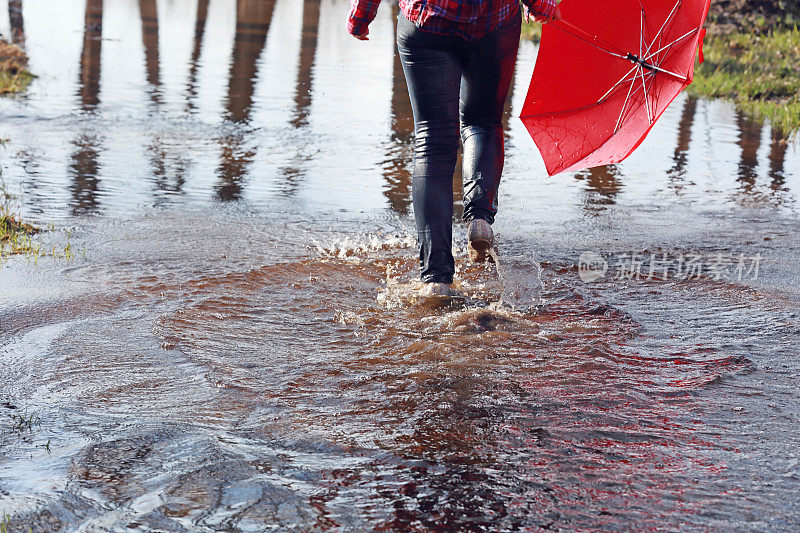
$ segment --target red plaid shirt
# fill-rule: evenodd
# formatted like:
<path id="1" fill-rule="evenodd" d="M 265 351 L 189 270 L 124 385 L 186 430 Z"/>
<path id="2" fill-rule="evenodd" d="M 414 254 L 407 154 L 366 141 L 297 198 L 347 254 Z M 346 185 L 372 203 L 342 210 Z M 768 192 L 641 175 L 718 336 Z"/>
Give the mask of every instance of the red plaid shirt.
<path id="1" fill-rule="evenodd" d="M 428 32 L 451 35 L 458 35 L 470 41 L 474 41 L 483 37 L 486 33 L 495 29 L 514 16 L 518 16 L 519 8 L 518 0 L 398 0 L 402 13 L 419 27 Z M 376 15 L 381 0 L 352 0 L 347 25 L 348 32 L 354 35 L 362 35 Z M 525 7 L 533 16 L 552 18 L 557 4 L 557 0 L 522 0 Z"/>

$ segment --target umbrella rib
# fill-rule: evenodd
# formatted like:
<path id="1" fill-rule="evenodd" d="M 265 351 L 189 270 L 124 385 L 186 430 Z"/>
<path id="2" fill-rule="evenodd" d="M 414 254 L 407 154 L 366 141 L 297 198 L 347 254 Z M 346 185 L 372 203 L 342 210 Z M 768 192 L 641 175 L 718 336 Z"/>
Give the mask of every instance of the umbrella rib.
<path id="1" fill-rule="evenodd" d="M 688 81 L 687 77 L 676 73 L 672 71 L 659 67 L 661 66 L 654 65 L 645 61 L 640 62 L 636 62 L 652 72 L 662 72 L 670 75 L 679 79 L 683 81 Z"/>
<path id="2" fill-rule="evenodd" d="M 642 7 L 640 22 L 640 35 L 639 44 L 640 42 L 639 56 L 641 57 L 643 56 L 644 36 L 644 31 L 645 13 Z"/>
<path id="3" fill-rule="evenodd" d="M 619 81 L 614 84 L 608 92 L 604 94 L 600 99 L 599 97 L 598 103 L 602 102 L 620 85 L 628 81 L 627 77 L 635 70 L 638 68 L 638 65 L 633 66 L 628 72 L 621 77 Z M 636 75 L 634 75 L 635 80 Z"/>
<path id="4" fill-rule="evenodd" d="M 681 4 L 682 0 L 678 0 L 676 4 L 668 16 L 655 36 L 645 52 L 645 54 L 649 54 L 652 47 L 655 44 L 656 40 L 660 38 L 662 33 L 666 27 L 669 22 L 671 21 L 673 16 L 676 12 L 678 8 Z"/>
<path id="5" fill-rule="evenodd" d="M 657 119 L 656 114 L 658 109 L 658 105 L 660 94 L 656 87 L 655 80 L 655 76 L 653 72 L 653 75 L 649 76 L 648 81 L 650 82 L 652 95 L 653 109 L 653 123 Z"/>
<path id="6" fill-rule="evenodd" d="M 646 81 L 644 75 L 644 68 L 640 68 L 640 72 L 642 83 L 642 88 L 644 93 L 644 97 L 648 119 L 648 120 L 651 125 L 653 122 L 649 100 L 647 91 L 646 86 Z"/>
<path id="7" fill-rule="evenodd" d="M 665 73 L 684 81 L 688 81 L 688 78 L 674 72 L 660 67 L 660 62 L 657 57 L 655 63 L 659 63 L 659 65 L 650 64 L 650 60 L 664 50 L 675 44 L 693 32 L 691 32 L 666 45 L 662 46 L 654 52 L 649 53 L 658 40 L 660 47 L 662 39 L 664 31 L 674 20 L 674 16 L 681 4 L 683 0 L 678 0 L 663 23 L 661 27 L 645 51 L 642 52 L 644 36 L 644 32 L 645 12 L 642 10 L 640 22 L 640 51 L 639 56 L 634 56 L 630 54 L 623 58 L 632 61 L 654 72 L 657 71 Z M 640 6 L 642 5 L 640 0 Z"/>
<path id="8" fill-rule="evenodd" d="M 657 50 L 648 56 L 645 57 L 645 60 L 648 61 L 652 59 L 655 55 L 668 48 L 676 44 L 680 41 L 686 38 L 699 31 L 699 28 L 695 28 L 668 44 Z"/>
<path id="9" fill-rule="evenodd" d="M 614 46 L 595 36 L 594 36 L 583 30 L 561 19 L 559 24 L 549 24 L 553 27 L 586 43 L 593 47 L 610 55 L 616 57 L 623 59 L 627 59 L 625 55 L 613 52 L 596 44 L 588 39 L 577 34 L 562 27 L 562 25 L 568 26 L 576 31 L 603 43 L 603 44 L 608 45 L 612 48 Z"/>
<path id="10" fill-rule="evenodd" d="M 666 69 L 653 65 L 651 70 L 662 72 L 670 75 L 683 81 L 688 81 L 687 77 Z"/>
<path id="11" fill-rule="evenodd" d="M 670 43 L 666 45 L 662 46 L 656 54 L 656 61 L 653 61 L 660 65 L 666 58 L 668 55 L 670 47 Z M 660 51 L 664 51 L 663 57 L 659 57 Z M 663 39 L 659 38 L 659 45 L 662 45 L 662 40 Z M 675 18 L 673 19 L 670 25 L 674 25 Z"/>
<path id="12" fill-rule="evenodd" d="M 615 135 L 619 129 L 621 125 L 622 120 L 634 86 L 636 82 L 636 77 L 634 76 L 625 99 L 624 103 L 614 130 Z M 634 69 L 642 67 L 637 65 Z"/>

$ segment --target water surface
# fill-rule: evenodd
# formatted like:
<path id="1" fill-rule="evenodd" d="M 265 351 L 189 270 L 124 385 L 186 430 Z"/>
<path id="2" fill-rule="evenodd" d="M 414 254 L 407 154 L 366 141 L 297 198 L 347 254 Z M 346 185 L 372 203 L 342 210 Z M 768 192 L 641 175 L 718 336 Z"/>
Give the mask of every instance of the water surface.
<path id="1" fill-rule="evenodd" d="M 348 3 L 338 0 L 25 0 L 21 17 L 0 16 L 0 33 L 22 35 L 38 78 L 25 96 L 0 100 L 3 180 L 25 218 L 54 229 L 39 238 L 57 257 L 7 259 L 0 267 L 0 509 L 19 530 L 422 530 L 795 530 L 800 520 L 798 308 L 798 203 L 800 159 L 796 143 L 723 102 L 679 97 L 638 151 L 623 164 L 549 178 L 517 116 L 533 69 L 536 47 L 524 42 L 507 112 L 508 159 L 499 202 L 500 270 L 466 263 L 463 225 L 456 223 L 459 298 L 449 302 L 420 301 L 414 295 L 416 273 L 409 173 L 413 127 L 403 74 L 392 43 L 397 7 L 383 5 L 365 44 L 343 32 Z M 707 268 L 691 279 L 678 276 L 679 259 L 696 255 L 708 266 L 714 258 L 761 257 L 758 273 L 716 275 Z M 607 275 L 591 284 L 582 281 L 578 263 L 582 251 L 598 252 L 610 265 Z M 652 257 L 665 258 L 667 278 L 645 275 Z M 634 255 L 643 261 L 644 276 L 619 275 Z M 34 416 L 32 427 L 21 427 L 20 416 Z"/>

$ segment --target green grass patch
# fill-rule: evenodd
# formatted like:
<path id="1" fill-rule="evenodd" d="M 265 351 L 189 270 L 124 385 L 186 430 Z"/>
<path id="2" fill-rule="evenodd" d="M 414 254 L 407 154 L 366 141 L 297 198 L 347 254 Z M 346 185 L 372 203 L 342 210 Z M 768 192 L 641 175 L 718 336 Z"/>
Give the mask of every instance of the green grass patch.
<path id="1" fill-rule="evenodd" d="M 25 69 L 12 72 L 14 73 L 4 70 L 0 70 L 0 94 L 10 94 L 19 93 L 25 91 L 35 77 L 35 76 Z"/>
<path id="2" fill-rule="evenodd" d="M 27 56 L 19 47 L 4 40 L 0 39 L 0 95 L 18 93 L 24 91 L 35 77 L 27 68 Z"/>
<path id="3" fill-rule="evenodd" d="M 39 229 L 30 224 L 23 222 L 13 210 L 13 204 L 14 196 L 7 192 L 4 183 L 0 180 L 0 260 L 12 255 L 20 254 L 37 259 L 43 254 L 39 245 L 33 241 L 31 237 L 40 231 Z"/>
<path id="4" fill-rule="evenodd" d="M 43 231 L 52 231 L 56 228 L 52 225 L 43 229 L 23 221 L 15 209 L 15 196 L 8 192 L 1 177 L 0 179 L 0 266 L 3 260 L 13 255 L 21 255 L 35 262 L 44 257 L 48 257 L 56 259 L 73 260 L 77 254 L 71 243 L 72 231 L 65 231 L 66 241 L 63 245 L 46 248 L 33 237 Z M 83 250 L 78 252 L 85 258 L 87 252 Z"/>
<path id="5" fill-rule="evenodd" d="M 20 220 L 17 215 L 13 213 L 6 207 L 0 207 L 0 260 L 10 255 L 22 254 L 31 257 L 38 258 L 43 254 L 39 245 L 33 241 L 31 237 L 40 231 L 39 229 L 31 225 Z"/>
<path id="6" fill-rule="evenodd" d="M 731 99 L 746 112 L 760 119 L 766 119 L 787 134 L 797 132 L 800 126 L 800 29 L 778 29 L 762 35 L 738 33 L 707 38 L 704 46 L 705 62 L 697 67 L 694 83 L 688 88 L 691 93 L 702 96 Z"/>

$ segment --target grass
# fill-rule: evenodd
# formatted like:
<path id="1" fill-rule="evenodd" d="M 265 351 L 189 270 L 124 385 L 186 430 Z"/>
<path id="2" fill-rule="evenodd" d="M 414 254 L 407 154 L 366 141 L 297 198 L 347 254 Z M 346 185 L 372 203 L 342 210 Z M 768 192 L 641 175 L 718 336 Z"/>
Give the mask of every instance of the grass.
<path id="1" fill-rule="evenodd" d="M 13 212 L 12 203 L 15 197 L 7 192 L 4 184 L 0 180 L 0 259 L 13 255 L 22 254 L 30 257 L 39 258 L 42 254 L 40 246 L 33 241 L 30 237 L 39 232 L 39 229 L 20 220 L 18 215 Z"/>
<path id="2" fill-rule="evenodd" d="M 39 245 L 31 241 L 31 236 L 39 232 L 37 228 L 20 220 L 18 215 L 14 213 L 12 206 L 14 196 L 7 192 L 4 184 L 0 179 L 0 260 L 10 255 L 22 254 L 31 257 L 37 258 L 42 255 Z M 19 47 L 0 38 L 0 95 L 23 92 L 34 77 L 27 69 L 27 58 L 24 52 Z M 0 146 L 4 147 L 6 140 L 0 138 Z"/>
<path id="3" fill-rule="evenodd" d="M 76 256 L 70 241 L 72 235 L 70 231 L 66 231 L 66 243 L 63 248 L 53 246 L 52 250 L 43 248 L 41 244 L 34 240 L 33 236 L 41 232 L 41 229 L 21 220 L 18 214 L 14 212 L 13 207 L 14 196 L 8 193 L 1 178 L 0 181 L 0 262 L 12 255 L 21 255 L 38 262 L 38 258 L 47 257 L 58 259 L 72 260 Z M 49 226 L 48 230 L 53 230 L 54 226 Z M 85 249 L 81 255 L 86 256 Z"/>
<path id="4" fill-rule="evenodd" d="M 529 23 L 523 20 L 522 25 L 521 34 L 521 38 L 524 39 L 533 41 L 535 43 L 539 43 L 541 39 L 542 29 L 542 25 L 537 22 L 533 22 Z"/>
<path id="5" fill-rule="evenodd" d="M 704 47 L 705 63 L 698 66 L 693 85 L 688 89 L 691 93 L 702 96 L 724 98 L 734 101 L 743 111 L 760 119 L 766 119 L 787 134 L 796 133 L 800 128 L 800 30 L 794 29 L 777 29 L 761 35 L 740 33 L 707 37 Z"/>
<path id="6" fill-rule="evenodd" d="M 25 91 L 35 76 L 25 69 L 13 72 L 4 69 L 0 69 L 0 94 L 10 94 L 19 93 Z"/>
<path id="7" fill-rule="evenodd" d="M 12 429 L 17 432 L 32 431 L 35 425 L 39 424 L 39 418 L 35 412 L 30 414 L 26 411 L 22 414 L 16 414 L 12 415 Z M 48 448 L 49 446 L 49 440 L 48 442 Z"/>
<path id="8" fill-rule="evenodd" d="M 17 216 L 4 208 L 0 208 L 0 258 L 20 254 L 36 257 L 43 255 L 40 246 L 32 241 L 31 236 L 39 232 L 39 230 L 30 224 L 20 221 Z"/>
<path id="9" fill-rule="evenodd" d="M 19 47 L 0 38 L 0 95 L 19 93 L 27 89 L 28 86 L 35 77 L 27 68 L 27 56 Z"/>
<path id="10" fill-rule="evenodd" d="M 0 533 L 7 533 L 11 522 L 11 518 L 9 514 L 8 513 L 4 513 L 1 520 L 0 521 Z"/>

